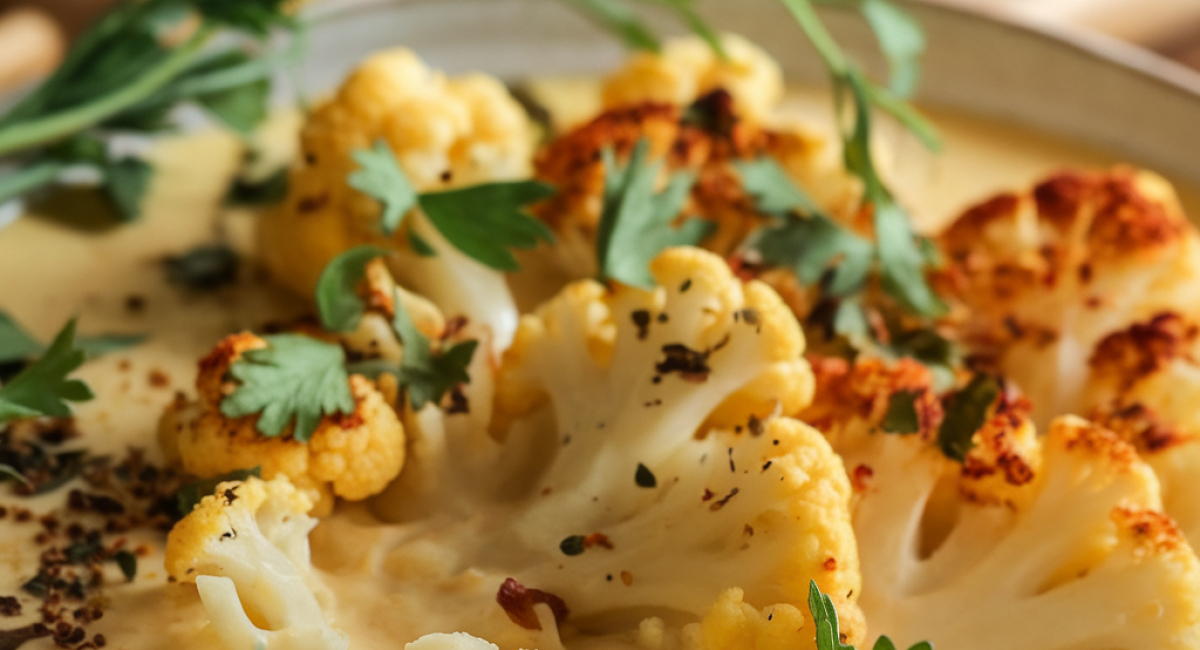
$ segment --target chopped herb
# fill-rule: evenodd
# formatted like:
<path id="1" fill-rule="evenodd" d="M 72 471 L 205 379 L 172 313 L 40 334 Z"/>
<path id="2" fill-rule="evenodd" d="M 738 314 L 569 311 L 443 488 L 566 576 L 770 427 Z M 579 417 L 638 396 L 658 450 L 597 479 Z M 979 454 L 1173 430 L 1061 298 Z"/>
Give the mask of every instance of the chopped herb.
<path id="1" fill-rule="evenodd" d="M 67 402 L 87 401 L 95 397 L 87 385 L 78 380 L 68 380 L 67 375 L 80 367 L 85 359 L 85 352 L 75 345 L 75 321 L 71 319 L 57 335 L 49 348 L 42 357 L 0 388 L 0 422 L 20 418 L 44 416 L 66 417 L 71 414 Z"/>
<path id="2" fill-rule="evenodd" d="M 242 358 L 232 364 L 229 373 L 240 385 L 221 402 L 221 413 L 233 419 L 259 413 L 256 430 L 266 437 L 277 437 L 294 421 L 293 439 L 307 443 L 323 416 L 337 413 L 350 414 L 354 412 L 355 403 L 349 387 L 349 380 L 345 367 L 345 354 L 340 346 L 320 341 L 303 335 L 281 334 L 263 337 L 269 347 L 245 352 Z"/>
<path id="3" fill-rule="evenodd" d="M 408 212 L 419 205 L 429 221 L 454 247 L 473 259 L 491 268 L 503 271 L 516 271 L 520 268 L 510 249 L 527 249 L 535 247 L 539 241 L 553 242 L 553 234 L 546 225 L 525 212 L 525 206 L 547 198 L 554 193 L 553 187 L 534 181 L 495 182 L 436 192 L 418 194 L 386 142 L 379 141 L 373 149 L 355 151 L 353 156 L 362 167 L 349 176 L 349 184 L 379 201 L 383 207 L 381 230 L 389 236 L 398 230 Z M 430 255 L 437 252 L 428 242 L 417 237 L 412 247 L 421 255 Z"/>
<path id="4" fill-rule="evenodd" d="M 180 517 L 185 516 L 193 510 L 198 503 L 206 496 L 212 495 L 220 483 L 232 481 L 244 481 L 251 477 L 261 477 L 261 467 L 256 467 L 251 469 L 236 470 L 222 475 L 189 483 L 182 486 L 176 491 L 176 505 Z"/>
<path id="5" fill-rule="evenodd" d="M 655 185 L 662 162 L 648 162 L 649 141 L 643 138 L 636 145 L 627 164 L 618 166 L 611 148 L 603 151 L 606 173 L 603 208 L 598 227 L 596 247 L 600 280 L 614 280 L 632 286 L 650 288 L 655 283 L 647 268 L 652 259 L 667 247 L 698 244 L 715 228 L 715 224 L 690 218 L 677 228 L 672 225 L 680 214 L 696 178 L 692 172 L 679 172 L 672 174 L 663 192 L 655 193 Z"/>
<path id="6" fill-rule="evenodd" d="M 559 545 L 560 549 L 565 555 L 574 556 L 582 554 L 585 549 L 584 543 L 586 538 L 581 535 L 575 535 L 565 538 Z"/>
<path id="7" fill-rule="evenodd" d="M 197 291 L 209 291 L 236 282 L 239 264 L 239 258 L 236 252 L 227 246 L 220 244 L 205 244 L 192 249 L 181 255 L 167 257 L 164 262 L 168 281 Z"/>
<path id="8" fill-rule="evenodd" d="M 478 341 L 470 340 L 458 343 L 438 354 L 434 353 L 429 338 L 420 332 L 407 313 L 397 292 L 395 298 L 395 314 L 393 320 L 393 328 L 404 345 L 399 371 L 399 383 L 405 387 L 410 401 L 414 409 L 419 410 L 428 402 L 439 403 L 448 391 L 461 384 L 470 382 L 470 377 L 466 370 L 476 350 Z"/>
<path id="9" fill-rule="evenodd" d="M 938 433 L 938 444 L 947 457 L 962 462 L 973 446 L 973 436 L 987 421 L 989 410 L 1000 394 L 1000 388 L 995 378 L 982 374 L 976 374 L 965 387 L 949 396 L 944 403 L 945 416 Z"/>
<path id="10" fill-rule="evenodd" d="M 136 576 L 138 563 L 137 558 L 134 554 L 126 550 L 119 550 L 113 557 L 128 582 L 132 582 Z"/>
<path id="11" fill-rule="evenodd" d="M 643 464 L 639 462 L 635 474 L 635 482 L 637 486 L 644 488 L 655 488 L 657 484 L 655 475 Z"/>
<path id="12" fill-rule="evenodd" d="M 375 258 L 387 256 L 390 251 L 376 246 L 362 245 L 350 249 L 340 254 L 326 265 L 318 281 L 315 293 L 315 297 L 322 325 L 325 329 L 335 332 L 345 332 L 355 330 L 365 311 L 365 304 L 356 291 L 356 287 L 363 278 L 367 264 Z"/>
<path id="13" fill-rule="evenodd" d="M 361 167 L 347 178 L 350 186 L 377 200 L 384 207 L 379 221 L 384 234 L 391 235 L 398 229 L 404 217 L 418 202 L 418 195 L 387 142 L 381 139 L 370 149 L 361 149 L 353 152 L 353 158 Z"/>
<path id="14" fill-rule="evenodd" d="M 817 650 L 855 650 L 854 646 L 848 645 L 841 642 L 841 636 L 836 608 L 828 595 L 821 592 L 814 581 L 810 580 L 808 606 L 814 622 L 816 630 L 815 636 Z M 894 644 L 887 636 L 882 636 L 877 641 L 872 650 L 895 650 Z M 933 645 L 925 641 L 910 646 L 909 650 L 933 650 Z"/>
<path id="15" fill-rule="evenodd" d="M 920 419 L 916 409 L 916 400 L 920 393 L 909 391 L 897 391 L 889 397 L 888 409 L 880 425 L 884 432 L 898 434 L 912 434 L 920 431 Z"/>
<path id="16" fill-rule="evenodd" d="M 523 207 L 554 195 L 554 187 L 535 181 L 489 183 L 439 192 L 423 193 L 418 200 L 427 218 L 453 246 L 475 260 L 493 269 L 504 271 L 517 271 L 520 267 L 509 249 L 532 249 L 541 241 L 553 242 L 553 234 L 544 223 L 528 215 Z"/>

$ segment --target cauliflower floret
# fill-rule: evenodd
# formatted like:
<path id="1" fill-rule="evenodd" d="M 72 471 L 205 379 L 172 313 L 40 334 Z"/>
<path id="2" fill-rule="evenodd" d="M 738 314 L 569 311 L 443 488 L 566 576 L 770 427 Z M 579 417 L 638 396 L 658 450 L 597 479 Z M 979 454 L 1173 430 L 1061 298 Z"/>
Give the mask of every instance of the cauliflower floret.
<path id="1" fill-rule="evenodd" d="M 1000 372 L 1018 384 L 1033 400 L 1035 423 L 1044 427 L 1056 414 L 1084 412 L 1088 361 L 1100 339 L 1161 313 L 1200 303 L 1200 241 L 1179 207 L 1171 188 L 1160 178 L 1144 172 L 1120 169 L 1099 173 L 1064 172 L 1038 184 L 1029 194 L 1003 194 L 967 211 L 939 239 L 949 264 L 939 279 L 940 289 L 961 306 L 959 332 L 973 354 L 993 360 Z"/>
<path id="2" fill-rule="evenodd" d="M 314 514 L 322 516 L 332 511 L 334 495 L 350 500 L 362 500 L 383 490 L 402 468 L 405 454 L 405 433 L 396 413 L 372 381 L 358 375 L 350 375 L 349 385 L 356 407 L 352 414 L 325 415 L 307 443 L 292 439 L 290 429 L 271 439 L 256 431 L 257 415 L 231 419 L 221 412 L 220 403 L 231 390 L 226 376 L 230 367 L 246 351 L 266 347 L 266 341 L 246 332 L 223 339 L 210 354 L 200 361 L 196 385 L 199 395 L 198 401 L 176 400 L 165 412 L 159 426 L 159 438 L 169 457 L 176 457 L 186 472 L 199 477 L 214 477 L 239 469 L 260 467 L 264 479 L 284 475 L 314 502 Z"/>
<path id="3" fill-rule="evenodd" d="M 423 636 L 405 645 L 405 650 L 499 650 L 497 645 L 465 633 L 458 632 L 449 634 L 437 633 Z"/>
<path id="4" fill-rule="evenodd" d="M 487 182 L 529 178 L 535 135 L 527 115 L 499 81 L 478 73 L 451 79 L 427 67 L 410 51 L 399 49 L 373 55 L 352 74 L 333 97 L 313 110 L 301 133 L 302 159 L 290 174 L 289 195 L 279 208 L 264 216 L 261 225 L 262 254 L 269 270 L 278 280 L 303 295 L 310 295 L 323 269 L 332 258 L 355 245 L 369 243 L 392 248 L 398 252 L 389 263 L 401 281 L 432 299 L 449 315 L 462 315 L 490 328 L 497 351 L 507 345 L 518 318 L 502 274 L 479 263 L 455 249 L 417 209 L 406 217 L 406 224 L 438 253 L 426 259 L 408 250 L 406 228 L 387 238 L 379 228 L 380 209 L 376 200 L 349 185 L 346 178 L 360 167 L 351 154 L 383 140 L 392 150 L 415 188 L 422 192 Z"/>
<path id="5" fill-rule="evenodd" d="M 880 432 L 883 412 L 842 403 L 842 396 L 864 382 L 875 386 L 884 405 L 898 391 L 913 393 L 920 385 L 909 373 L 866 360 L 850 371 L 829 371 L 830 364 L 818 364 L 818 391 L 810 414 L 829 430 L 851 473 L 858 494 L 853 523 L 860 545 L 863 579 L 862 610 L 873 629 L 887 633 L 901 647 L 925 639 L 943 648 L 1191 648 L 1200 642 L 1200 564 L 1174 523 L 1162 513 L 1158 481 L 1130 446 L 1112 432 L 1073 417 L 1057 419 L 1043 439 L 1034 438 L 1025 407 L 1007 405 L 1002 395 L 964 464 L 948 460 L 932 442 L 940 414 L 912 436 Z"/>
<path id="6" fill-rule="evenodd" d="M 737 35 L 726 34 L 719 37 L 728 59 L 722 60 L 705 41 L 697 36 L 670 40 L 660 53 L 640 52 L 632 56 L 626 64 L 607 79 L 603 91 L 604 103 L 607 109 L 649 102 L 686 105 L 715 90 L 722 89 L 731 94 L 738 113 L 760 123 L 775 110 L 783 96 L 784 86 L 782 69 L 777 62 L 758 46 Z"/>
<path id="7" fill-rule="evenodd" d="M 558 633 L 598 643 L 661 631 L 660 639 L 689 639 L 701 648 L 716 648 L 733 635 L 743 600 L 758 619 L 778 610 L 786 624 L 763 624 L 743 636 L 761 639 L 760 648 L 813 647 L 815 632 L 804 608 L 811 578 L 833 597 L 851 640 L 859 639 L 864 624 L 855 603 L 859 589 L 855 542 L 849 526 L 850 486 L 843 466 L 818 431 L 776 413 L 799 410 L 810 400 L 812 385 L 801 332 L 780 299 L 760 283 L 741 284 L 720 257 L 697 249 L 679 248 L 664 252 L 650 265 L 657 286 L 653 291 L 580 281 L 524 319 L 499 371 L 492 435 L 477 431 L 477 437 L 431 436 L 428 449 L 414 454 L 397 485 L 414 471 L 433 489 L 390 490 L 375 500 L 376 511 L 402 518 L 411 534 L 387 555 L 395 578 L 439 593 L 453 585 L 463 612 L 476 612 L 454 630 L 484 636 L 506 649 L 525 642 L 514 631 L 542 629 L 529 642 L 545 647 L 558 642 Z M 411 503 L 433 500 L 424 510 Z"/>
<path id="8" fill-rule="evenodd" d="M 269 481 L 252 478 L 244 482 L 222 482 L 213 494 L 204 498 L 195 510 L 175 525 L 168 537 L 165 564 L 172 579 L 195 583 L 210 618 L 210 624 L 228 650 L 344 650 L 350 644 L 347 636 L 329 625 L 314 592 L 322 589 L 311 570 L 307 537 L 317 521 L 306 514 L 313 506 L 308 498 L 282 477 Z M 252 617 L 265 623 L 265 629 L 253 624 Z"/>
<path id="9" fill-rule="evenodd" d="M 1109 336 L 1097 345 L 1089 364 L 1090 376 L 1084 396 L 1090 418 L 1116 432 L 1132 444 L 1155 470 L 1162 485 L 1165 512 L 1176 519 L 1192 544 L 1200 543 L 1200 491 L 1194 490 L 1194 478 L 1200 470 L 1200 400 L 1200 332 L 1195 315 L 1188 317 L 1168 311 Z"/>

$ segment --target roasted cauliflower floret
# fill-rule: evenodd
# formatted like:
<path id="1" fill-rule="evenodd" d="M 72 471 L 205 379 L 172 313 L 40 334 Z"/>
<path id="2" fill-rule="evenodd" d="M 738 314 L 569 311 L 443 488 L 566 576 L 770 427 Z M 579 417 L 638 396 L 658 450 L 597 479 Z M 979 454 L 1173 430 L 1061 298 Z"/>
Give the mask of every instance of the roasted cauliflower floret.
<path id="1" fill-rule="evenodd" d="M 314 592 L 323 590 L 310 567 L 308 535 L 317 522 L 307 514 L 313 503 L 282 476 L 270 482 L 252 478 L 244 482 L 221 482 L 213 495 L 206 496 L 192 512 L 174 526 L 168 537 L 165 564 L 171 577 L 180 582 L 195 583 L 210 618 L 211 627 L 228 650 L 343 650 L 349 646 L 348 636 L 330 626 Z M 257 626 L 251 619 L 265 622 L 266 628 Z"/>
<path id="2" fill-rule="evenodd" d="M 198 401 L 178 400 L 167 409 L 160 423 L 159 438 L 168 455 L 175 457 L 187 473 L 203 478 L 218 476 L 235 470 L 260 467 L 264 479 L 284 475 L 313 501 L 315 515 L 325 515 L 332 509 L 334 495 L 350 500 L 361 500 L 379 492 L 400 472 L 405 456 L 405 433 L 396 413 L 370 379 L 351 374 L 349 382 L 355 405 L 354 413 L 324 416 L 308 443 L 292 439 L 290 426 L 279 437 L 265 437 L 255 428 L 259 414 L 232 419 L 221 413 L 221 401 L 232 391 L 227 375 L 230 367 L 246 351 L 266 347 L 266 342 L 250 333 L 229 336 L 200 362 L 196 384 L 199 395 Z"/>
<path id="3" fill-rule="evenodd" d="M 783 74 L 780 65 L 758 46 L 739 36 L 728 34 L 719 37 L 728 59 L 724 60 L 715 53 L 708 43 L 696 36 L 673 40 L 667 43 L 661 53 L 639 52 L 608 78 L 603 89 L 603 101 L 608 109 L 651 102 L 678 105 L 687 105 L 715 90 L 724 90 L 731 96 L 738 113 L 755 122 L 763 122 L 777 107 L 784 93 Z"/>
<path id="4" fill-rule="evenodd" d="M 920 390 L 911 373 L 866 360 L 861 367 L 838 373 L 817 365 L 818 389 L 810 415 L 831 432 L 853 478 L 857 496 L 853 522 L 860 545 L 863 579 L 862 609 L 872 629 L 887 633 L 901 647 L 924 639 L 945 648 L 1190 648 L 1200 640 L 1200 564 L 1173 521 L 1161 512 L 1158 480 L 1132 447 L 1110 431 L 1077 418 L 1058 418 L 1043 439 L 1033 437 L 1026 410 L 1001 396 L 963 464 L 948 459 L 931 441 L 940 424 L 933 421 L 911 436 L 882 432 L 883 411 L 843 407 L 840 397 L 864 381 L 878 387 L 878 398 L 886 404 L 896 392 Z"/>
<path id="5" fill-rule="evenodd" d="M 1170 187 L 1159 177 L 1126 169 L 1093 173 L 1065 172 L 1041 182 L 1029 193 L 1000 195 L 967 211 L 939 239 L 949 264 L 939 279 L 940 289 L 961 307 L 959 333 L 973 354 L 993 360 L 998 370 L 1020 386 L 1033 400 L 1035 421 L 1044 426 L 1055 415 L 1085 411 L 1084 389 L 1089 359 L 1100 340 L 1165 311 L 1173 311 L 1200 302 L 1200 240 L 1181 211 Z"/>
<path id="6" fill-rule="evenodd" d="M 360 168 L 352 153 L 386 142 L 416 190 L 423 192 L 488 182 L 529 178 L 535 135 L 526 113 L 499 81 L 478 73 L 450 79 L 424 65 L 413 53 L 401 49 L 376 54 L 363 63 L 331 98 L 314 109 L 301 132 L 301 159 L 290 173 L 289 193 L 282 205 L 265 216 L 261 224 L 262 253 L 267 266 L 277 280 L 303 295 L 310 295 L 328 261 L 355 245 L 371 243 L 398 251 L 389 263 L 399 279 L 434 301 L 449 316 L 465 315 L 492 328 L 500 347 L 507 344 L 517 318 L 503 274 L 482 265 L 455 249 L 417 209 L 405 221 L 436 253 L 436 257 L 424 258 L 408 250 L 408 227 L 387 238 L 379 226 L 381 210 L 377 200 L 348 185 L 348 176 Z"/>

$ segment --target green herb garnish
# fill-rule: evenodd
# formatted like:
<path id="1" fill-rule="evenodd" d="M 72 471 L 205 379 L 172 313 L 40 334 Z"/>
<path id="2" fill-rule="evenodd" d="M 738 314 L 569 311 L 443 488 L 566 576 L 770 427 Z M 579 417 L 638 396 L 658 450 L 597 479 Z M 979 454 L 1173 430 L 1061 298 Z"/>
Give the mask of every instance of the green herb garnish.
<path id="1" fill-rule="evenodd" d="M 67 379 L 67 375 L 79 368 L 85 360 L 85 352 L 77 347 L 75 341 L 75 320 L 70 320 L 59 333 L 41 358 L 27 367 L 9 382 L 0 387 L 0 422 L 21 418 L 45 416 L 66 417 L 71 414 L 67 402 L 78 402 L 90 400 L 95 396 L 83 381 Z"/>
<path id="2" fill-rule="evenodd" d="M 816 630 L 816 642 L 817 650 L 855 650 L 854 646 L 848 645 L 841 642 L 837 611 L 829 596 L 821 592 L 814 581 L 810 580 L 810 587 L 808 601 L 809 610 L 813 618 Z M 895 650 L 895 645 L 887 636 L 880 636 L 873 647 L 873 650 Z M 910 646 L 908 650 L 933 650 L 933 645 L 928 642 L 921 642 Z"/>
<path id="3" fill-rule="evenodd" d="M 568 4 L 572 5 L 596 23 L 614 34 L 628 47 L 657 53 L 662 50 L 661 40 L 642 20 L 637 13 L 626 4 L 617 0 L 568 0 Z M 694 8 L 695 0 L 642 0 L 648 3 L 660 6 L 672 12 L 694 32 L 706 41 L 716 54 L 723 59 L 727 57 L 716 31 L 711 28 Z"/>
<path id="4" fill-rule="evenodd" d="M 179 516 L 183 517 L 190 513 L 203 498 L 213 494 L 220 483 L 232 481 L 244 481 L 252 477 L 261 478 L 261 467 L 237 470 L 211 478 L 198 480 L 181 486 L 176 493 L 176 503 Z"/>
<path id="5" fill-rule="evenodd" d="M 654 191 L 662 161 L 648 162 L 649 140 L 641 139 L 636 145 L 626 165 L 619 165 L 612 150 L 607 148 L 603 153 L 606 172 L 603 208 L 598 227 L 596 249 L 599 277 L 603 281 L 614 280 L 632 286 L 648 288 L 655 286 L 648 265 L 660 252 L 669 247 L 699 244 L 715 227 L 714 223 L 689 218 L 678 227 L 672 225 L 680 213 L 695 181 L 695 175 L 690 172 L 673 173 L 662 193 Z"/>
<path id="6" fill-rule="evenodd" d="M 349 387 L 349 379 L 345 367 L 345 354 L 340 346 L 301 335 L 281 334 L 263 337 L 269 347 L 246 351 L 230 368 L 229 373 L 240 385 L 220 403 L 222 414 L 233 419 L 260 413 L 256 426 L 257 431 L 267 437 L 278 437 L 289 424 L 295 421 L 292 437 L 299 442 L 308 442 L 323 416 L 337 413 L 350 414 L 354 412 L 355 403 Z"/>
<path id="7" fill-rule="evenodd" d="M 916 403 L 919 393 L 908 391 L 899 391 L 892 394 L 889 398 L 888 408 L 880 425 L 882 430 L 887 433 L 904 434 L 912 434 L 920 431 L 920 419 L 916 409 Z"/>
<path id="8" fill-rule="evenodd" d="M 585 537 L 580 535 L 574 535 L 563 539 L 559 546 L 562 553 L 569 556 L 574 556 L 582 554 L 585 549 Z"/>
<path id="9" fill-rule="evenodd" d="M 553 234 L 545 224 L 527 214 L 523 207 L 550 197 L 555 192 L 551 186 L 534 181 L 496 182 L 443 191 L 418 194 L 386 142 L 379 140 L 372 149 L 358 150 L 352 154 L 361 167 L 349 176 L 349 184 L 380 202 L 383 209 L 380 222 L 382 231 L 389 236 L 397 231 L 410 210 L 419 206 L 429 221 L 451 245 L 473 259 L 493 269 L 504 271 L 516 271 L 520 268 L 510 249 L 531 249 L 540 241 L 553 242 Z M 417 253 L 423 256 L 436 255 L 436 249 L 409 229 L 407 236 Z"/>
<path id="10" fill-rule="evenodd" d="M 400 384 L 405 387 L 410 401 L 415 410 L 419 410 L 430 402 L 437 404 L 454 387 L 470 381 L 470 377 L 466 370 L 478 345 L 476 340 L 463 341 L 434 354 L 430 339 L 420 332 L 408 314 L 397 291 L 394 301 L 395 305 L 393 328 L 404 345 L 398 376 Z"/>
<path id="11" fill-rule="evenodd" d="M 16 323 L 7 313 L 0 311 L 0 363 L 22 362 L 43 354 L 48 347 L 34 338 Z M 106 335 L 82 336 L 76 337 L 75 345 L 89 357 L 96 357 L 135 346 L 146 340 L 146 334 L 104 334 Z"/>
<path id="12" fill-rule="evenodd" d="M 989 410 L 1000 394 L 1000 386 L 994 378 L 983 374 L 976 374 L 965 387 L 949 396 L 944 403 L 945 416 L 938 433 L 938 443 L 944 454 L 951 459 L 962 462 L 973 446 L 973 435 L 987 422 Z"/>
<path id="13" fill-rule="evenodd" d="M 137 157 L 116 158 L 108 149 L 108 136 L 117 133 L 151 133 L 167 128 L 169 112 L 182 103 L 196 103 L 236 130 L 248 132 L 265 116 L 268 80 L 272 72 L 297 52 L 259 57 L 239 45 L 208 48 L 215 35 L 241 34 L 261 41 L 274 26 L 292 28 L 295 24 L 283 11 L 284 0 L 249 0 L 233 3 L 215 0 L 149 0 L 124 2 L 103 16 L 77 39 L 56 72 L 0 118 L 0 157 L 15 157 L 21 168 L 0 179 L 0 203 L 54 184 L 67 167 L 87 166 L 99 173 L 101 188 L 125 221 L 136 218 L 153 170 L 149 163 Z M 169 40 L 182 29 L 189 33 L 174 43 Z M 197 19 L 190 31 L 187 21 Z"/>
<path id="14" fill-rule="evenodd" d="M 136 576 L 138 565 L 137 557 L 129 551 L 123 549 L 118 551 L 114 554 L 113 559 L 115 561 L 128 582 L 132 582 Z"/>
<path id="15" fill-rule="evenodd" d="M 334 332 L 346 332 L 354 330 L 363 316 L 366 307 L 356 290 L 358 283 L 363 279 L 366 266 L 371 260 L 389 255 L 389 251 L 379 247 L 367 245 L 361 245 L 343 252 L 326 265 L 318 281 L 315 293 L 315 297 L 322 326 L 327 330 Z"/>

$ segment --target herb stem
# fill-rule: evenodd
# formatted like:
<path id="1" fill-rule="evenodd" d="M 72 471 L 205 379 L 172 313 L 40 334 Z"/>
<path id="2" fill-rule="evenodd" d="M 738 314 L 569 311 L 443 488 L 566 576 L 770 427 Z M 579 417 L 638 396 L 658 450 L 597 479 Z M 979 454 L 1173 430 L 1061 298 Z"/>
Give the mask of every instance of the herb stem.
<path id="1" fill-rule="evenodd" d="M 186 42 L 174 50 L 163 62 L 129 85 L 106 96 L 74 109 L 27 122 L 14 124 L 0 131 L 0 155 L 4 155 L 56 140 L 99 122 L 149 97 L 180 72 L 191 65 L 193 56 L 204 44 L 214 29 L 209 25 L 202 25 Z"/>
<path id="2" fill-rule="evenodd" d="M 828 31 L 818 16 L 810 0 L 782 0 L 783 4 L 792 14 L 808 37 L 835 77 L 845 77 L 850 67 L 848 61 L 833 37 Z"/>
<path id="3" fill-rule="evenodd" d="M 31 191 L 52 183 L 67 165 L 59 161 L 53 160 L 43 160 L 31 166 L 20 169 L 0 178 L 0 204 L 4 203 Z"/>

